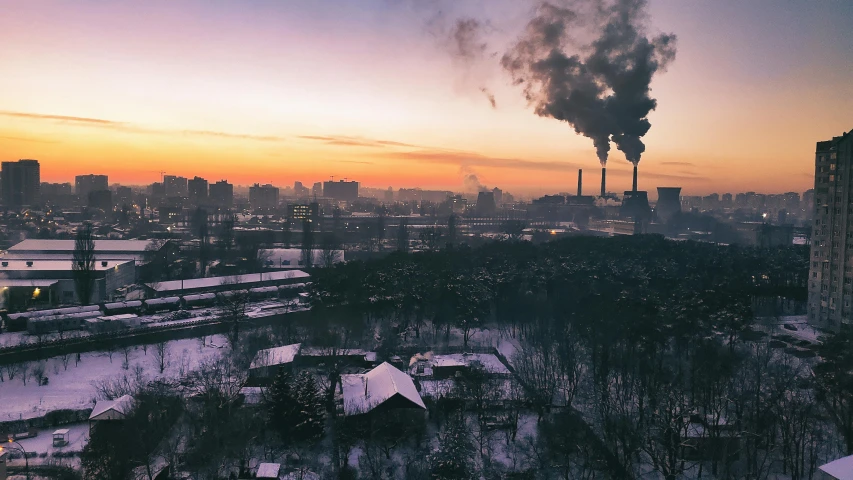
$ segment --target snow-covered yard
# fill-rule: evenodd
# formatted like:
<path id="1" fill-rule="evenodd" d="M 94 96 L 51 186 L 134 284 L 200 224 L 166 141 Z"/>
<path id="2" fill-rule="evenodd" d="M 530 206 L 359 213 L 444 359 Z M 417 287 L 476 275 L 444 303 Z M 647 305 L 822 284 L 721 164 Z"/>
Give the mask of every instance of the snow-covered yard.
<path id="1" fill-rule="evenodd" d="M 112 352 L 91 352 L 80 354 L 79 364 L 75 354 L 55 357 L 39 362 L 29 362 L 17 365 L 18 370 L 13 379 L 9 379 L 9 366 L 1 366 L 4 381 L 0 384 L 0 421 L 6 421 L 39 417 L 50 411 L 61 409 L 83 409 L 92 407 L 97 395 L 96 382 L 125 376 L 134 378 L 140 370 L 146 378 L 174 378 L 194 369 L 204 360 L 217 358 L 223 350 L 226 340 L 223 335 L 208 336 L 206 344 L 202 346 L 201 338 L 175 340 L 166 343 L 166 367 L 161 375 L 155 345 L 144 347 L 140 345 L 129 347 L 125 365 L 125 352 L 122 348 Z M 48 385 L 40 385 L 33 377 L 32 371 L 43 366 Z M 23 368 L 27 371 L 26 385 L 23 380 Z"/>

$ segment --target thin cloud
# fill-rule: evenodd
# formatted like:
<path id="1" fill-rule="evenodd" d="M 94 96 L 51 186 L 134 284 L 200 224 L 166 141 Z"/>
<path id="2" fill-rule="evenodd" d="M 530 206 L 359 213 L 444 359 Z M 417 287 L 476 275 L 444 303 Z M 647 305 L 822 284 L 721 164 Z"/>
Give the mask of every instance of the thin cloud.
<path id="1" fill-rule="evenodd" d="M 668 162 L 661 162 L 661 165 L 676 166 L 687 166 L 691 167 L 696 165 L 693 165 L 695 164 L 688 162 L 670 161 Z"/>
<path id="2" fill-rule="evenodd" d="M 324 136 L 318 135 L 301 135 L 296 138 L 307 140 L 315 141 L 334 146 L 349 146 L 373 148 L 394 147 L 402 147 L 417 148 L 416 145 L 395 141 L 371 139 L 338 135 L 328 135 Z"/>
<path id="3" fill-rule="evenodd" d="M 60 142 L 53 140 L 47 140 L 31 138 L 11 136 L 0 136 L 0 139 L 14 141 L 18 141 L 36 143 L 55 144 Z"/>
<path id="4" fill-rule="evenodd" d="M 436 150 L 418 150 L 403 152 L 385 152 L 376 155 L 384 158 L 406 160 L 427 163 L 454 165 L 464 168 L 479 167 L 545 171 L 566 173 L 582 166 L 576 163 L 564 161 L 530 160 L 514 158 L 491 157 L 471 152 Z M 680 175 L 668 173 L 659 173 L 652 171 L 641 172 L 641 176 L 645 177 L 674 180 L 708 180 L 704 177 L 690 174 L 686 175 Z M 618 176 L 626 176 L 631 175 L 631 171 L 627 170 L 611 169 L 608 173 L 614 174 Z"/>
<path id="5" fill-rule="evenodd" d="M 123 125 L 125 123 L 108 120 L 84 117 L 57 115 L 40 114 L 23 112 L 5 111 L 0 111 L 0 115 L 12 117 L 45 120 L 51 120 L 64 122 L 90 124 L 91 125 Z"/>
<path id="6" fill-rule="evenodd" d="M 38 120 L 51 121 L 82 126 L 108 129 L 131 133 L 144 134 L 198 136 L 258 141 L 271 142 L 285 141 L 285 137 L 275 136 L 267 136 L 204 130 L 167 130 L 151 129 L 135 125 L 131 123 L 95 118 L 22 112 L 6 111 L 0 110 L 0 116 Z"/>

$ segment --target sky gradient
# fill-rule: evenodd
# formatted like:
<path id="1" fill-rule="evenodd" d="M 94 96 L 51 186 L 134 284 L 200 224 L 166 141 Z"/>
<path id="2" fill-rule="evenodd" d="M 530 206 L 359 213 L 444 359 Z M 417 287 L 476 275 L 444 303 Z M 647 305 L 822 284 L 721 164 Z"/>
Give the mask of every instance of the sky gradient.
<path id="1" fill-rule="evenodd" d="M 522 194 L 574 190 L 577 168 L 585 168 L 585 193 L 596 193 L 599 166 L 591 140 L 576 134 L 568 124 L 536 116 L 492 58 L 466 64 L 451 56 L 440 32 L 455 14 L 489 15 L 496 52 L 515 39 L 529 16 L 530 3 L 515 0 L 425 1 L 410 0 L 166 1 L 135 2 L 0 0 L 0 160 L 35 158 L 42 163 L 42 181 L 67 181 L 82 173 L 109 173 L 111 183 L 144 184 L 159 180 L 160 172 L 247 184 L 257 182 L 285 185 L 346 177 L 374 187 L 414 187 L 462 190 L 464 175 L 475 173 L 482 183 Z M 640 168 L 640 187 L 682 186 L 686 194 L 752 190 L 766 193 L 807 190 L 813 183 L 814 143 L 853 129 L 853 34 L 849 28 L 853 6 L 848 0 L 809 1 L 749 0 L 649 0 L 651 30 L 677 34 L 679 51 L 673 64 L 652 82 L 652 95 L 658 99 Z M 630 164 L 614 148 L 608 167 L 608 186 L 615 191 L 630 188 Z M 481 87 L 494 92 L 497 108 L 492 108 Z"/>

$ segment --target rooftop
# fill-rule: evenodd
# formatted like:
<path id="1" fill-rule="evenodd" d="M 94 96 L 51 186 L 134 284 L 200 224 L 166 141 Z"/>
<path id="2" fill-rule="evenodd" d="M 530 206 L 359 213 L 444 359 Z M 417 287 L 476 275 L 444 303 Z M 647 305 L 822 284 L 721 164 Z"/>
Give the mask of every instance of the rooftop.
<path id="1" fill-rule="evenodd" d="M 9 252 L 34 251 L 45 252 L 73 252 L 75 247 L 75 240 L 59 240 L 27 239 L 9 248 Z M 145 252 L 149 245 L 156 242 L 153 240 L 94 240 L 96 252 L 136 252 L 141 253 Z"/>
<path id="2" fill-rule="evenodd" d="M 0 272 L 7 271 L 71 271 L 74 262 L 70 260 L 43 260 L 9 259 L 0 257 Z M 132 260 L 122 261 L 111 261 L 106 260 L 93 262 L 95 271 L 102 271 L 111 269 L 123 264 L 133 262 Z"/>
<path id="3" fill-rule="evenodd" d="M 256 478 L 269 478 L 278 479 L 281 465 L 277 463 L 261 463 L 258 467 Z"/>
<path id="4" fill-rule="evenodd" d="M 386 362 L 364 374 L 341 375 L 344 415 L 355 415 L 367 413 L 398 394 L 416 406 L 424 409 L 426 408 L 410 377 Z"/>
<path id="5" fill-rule="evenodd" d="M 285 271 L 266 272 L 231 276 L 213 277 L 169 281 L 147 284 L 149 287 L 158 292 L 166 292 L 196 289 L 214 288 L 220 286 L 232 285 L 235 289 L 240 287 L 240 285 L 258 283 L 270 281 L 279 281 L 291 279 L 306 279 L 310 277 L 309 273 L 299 270 L 289 270 Z"/>
<path id="6" fill-rule="evenodd" d="M 97 402 L 90 415 L 89 420 L 104 413 L 109 410 L 113 410 L 123 415 L 127 415 L 131 410 L 133 403 L 133 397 L 129 395 L 125 395 L 113 400 L 101 400 Z"/>
<path id="7" fill-rule="evenodd" d="M 250 366 L 250 369 L 286 364 L 292 362 L 299 353 L 302 344 L 298 343 L 258 351 Z"/>
<path id="8" fill-rule="evenodd" d="M 821 466 L 818 468 L 822 471 L 838 480 L 853 480 L 853 455 L 841 458 Z"/>

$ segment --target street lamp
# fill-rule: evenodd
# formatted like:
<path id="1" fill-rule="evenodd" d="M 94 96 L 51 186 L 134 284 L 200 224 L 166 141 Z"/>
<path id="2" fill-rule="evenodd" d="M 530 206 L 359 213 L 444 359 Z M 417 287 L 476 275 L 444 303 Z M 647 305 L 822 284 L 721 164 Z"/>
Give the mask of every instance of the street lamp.
<path id="1" fill-rule="evenodd" d="M 24 455 L 25 465 L 26 479 L 28 480 L 30 479 L 30 475 L 29 471 L 27 454 L 25 450 L 22 445 L 18 442 L 13 440 L 13 438 L 9 437 L 7 442 L 10 444 L 16 444 L 18 448 L 10 447 L 5 447 L 14 450 L 18 450 Z M 4 447 L 0 446 L 0 451 L 1 453 Z"/>

